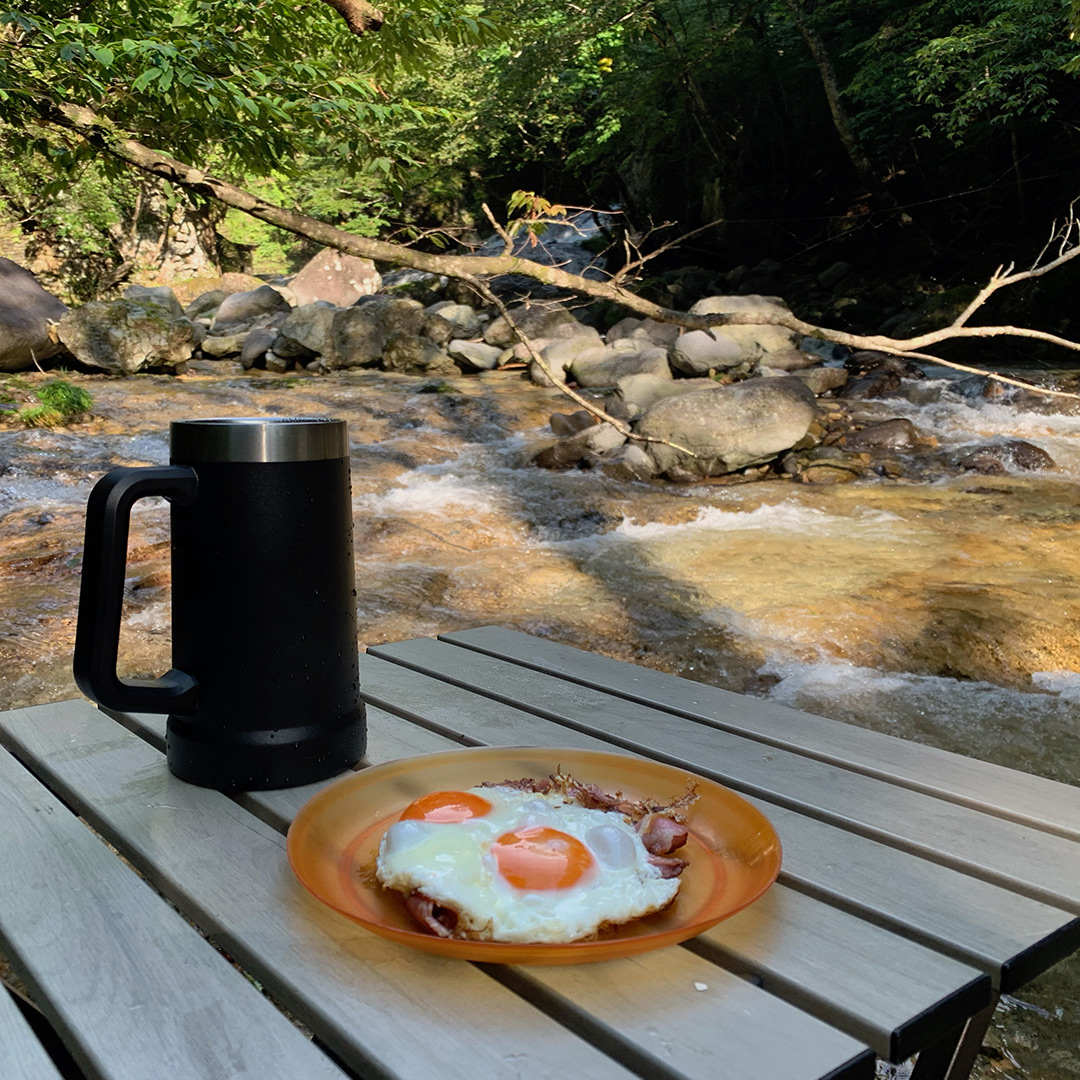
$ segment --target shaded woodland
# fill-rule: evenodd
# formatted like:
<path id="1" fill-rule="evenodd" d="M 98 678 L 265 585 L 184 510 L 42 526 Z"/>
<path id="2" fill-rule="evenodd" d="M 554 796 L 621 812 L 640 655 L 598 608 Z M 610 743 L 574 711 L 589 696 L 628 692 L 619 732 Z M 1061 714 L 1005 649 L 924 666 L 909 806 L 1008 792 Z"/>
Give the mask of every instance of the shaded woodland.
<path id="1" fill-rule="evenodd" d="M 651 254 L 633 273 L 634 288 L 670 306 L 684 308 L 718 281 L 731 291 L 782 295 L 804 319 L 871 334 L 901 317 L 946 318 L 964 307 L 1000 263 L 1032 264 L 1080 191 L 1080 49 L 1074 39 L 1075 13 L 1065 0 L 950 0 L 946 3 L 666 0 L 543 7 L 507 0 L 485 5 L 431 0 L 374 14 L 323 4 L 297 5 L 280 0 L 102 0 L 92 5 L 38 0 L 0 7 L 0 208 L 6 221 L 5 250 L 70 300 L 112 295 L 127 284 L 209 277 L 230 270 L 286 274 L 313 253 L 311 243 L 202 196 L 197 189 L 138 172 L 104 151 L 109 139 L 130 138 L 280 205 L 365 236 L 409 243 L 433 253 L 466 253 L 493 231 L 483 206 L 512 227 L 535 228 L 550 204 L 620 209 L 602 258 L 608 269 Z M 1035 323 L 1069 336 L 1076 264 L 994 297 L 984 321 Z M 99 138 L 69 124 L 71 108 L 91 111 Z"/>

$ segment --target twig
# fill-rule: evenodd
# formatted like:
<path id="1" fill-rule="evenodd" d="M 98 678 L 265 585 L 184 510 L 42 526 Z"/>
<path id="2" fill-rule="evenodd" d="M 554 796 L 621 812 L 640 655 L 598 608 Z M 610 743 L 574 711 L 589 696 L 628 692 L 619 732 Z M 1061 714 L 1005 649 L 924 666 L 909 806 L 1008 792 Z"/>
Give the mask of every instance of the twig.
<path id="1" fill-rule="evenodd" d="M 1073 392 L 1053 390 L 1031 383 L 995 373 L 988 372 L 984 369 L 942 359 L 932 354 L 894 349 L 882 348 L 883 351 L 906 358 L 922 360 L 967 373 L 986 377 L 995 381 L 1031 391 L 1048 396 L 1074 399 L 1080 398 L 1080 394 Z"/>
<path id="2" fill-rule="evenodd" d="M 682 445 L 660 438 L 641 435 L 581 395 L 556 377 L 551 367 L 513 317 L 504 303 L 488 286 L 483 280 L 472 275 L 459 275 L 498 310 L 520 342 L 525 346 L 530 356 L 553 386 L 603 423 L 607 423 L 629 440 L 660 443 L 695 458 L 700 457 L 696 452 Z"/>
<path id="3" fill-rule="evenodd" d="M 493 214 L 486 202 L 483 202 L 480 206 L 499 236 L 503 239 L 505 247 L 502 254 L 505 256 L 511 255 L 513 251 L 513 239 Z"/>

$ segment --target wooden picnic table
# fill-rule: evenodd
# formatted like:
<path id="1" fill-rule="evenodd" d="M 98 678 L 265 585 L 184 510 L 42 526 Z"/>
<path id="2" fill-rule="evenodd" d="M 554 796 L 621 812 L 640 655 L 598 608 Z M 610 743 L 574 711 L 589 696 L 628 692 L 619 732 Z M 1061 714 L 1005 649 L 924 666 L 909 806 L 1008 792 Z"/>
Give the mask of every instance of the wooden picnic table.
<path id="1" fill-rule="evenodd" d="M 371 648 L 361 659 L 362 692 L 368 704 L 369 751 L 359 768 L 460 746 L 539 746 L 616 750 L 684 768 L 735 789 L 767 815 L 784 845 L 780 879 L 759 901 L 690 941 L 621 959 L 559 967 L 479 964 L 436 956 L 376 936 L 313 898 L 296 880 L 285 857 L 285 834 L 295 813 L 324 785 L 231 796 L 182 783 L 164 765 L 164 717 L 108 714 L 79 699 L 0 714 L 0 943 L 35 1005 L 0 992 L 0 1072 L 5 1080 L 59 1076 L 43 1045 L 52 1031 L 86 1076 L 111 1080 L 306 1080 L 310 1078 L 561 1078 L 567 1074 L 604 1080 L 867 1080 L 878 1058 L 897 1063 L 916 1055 L 917 1080 L 967 1076 L 1000 993 L 1011 992 L 1074 951 L 1080 943 L 1080 789 L 491 626 Z"/>

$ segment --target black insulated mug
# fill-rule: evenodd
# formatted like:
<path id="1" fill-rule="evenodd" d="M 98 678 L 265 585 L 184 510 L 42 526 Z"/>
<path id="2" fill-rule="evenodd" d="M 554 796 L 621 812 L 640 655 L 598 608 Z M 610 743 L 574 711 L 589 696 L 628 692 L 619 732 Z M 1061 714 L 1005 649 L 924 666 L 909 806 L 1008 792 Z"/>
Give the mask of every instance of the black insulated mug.
<path id="1" fill-rule="evenodd" d="M 170 770 L 184 781 L 221 790 L 281 788 L 328 778 L 355 765 L 366 749 L 365 711 L 359 687 L 351 492 L 346 422 L 328 418 L 271 418 L 191 419 L 170 424 L 170 466 L 114 469 L 98 482 L 88 499 L 85 546 L 73 668 L 78 688 L 103 707 L 117 711 L 167 713 L 167 759 Z M 120 679 L 116 671 L 122 609 L 130 510 L 137 498 L 161 496 L 170 502 L 172 581 L 172 669 L 155 680 Z"/>

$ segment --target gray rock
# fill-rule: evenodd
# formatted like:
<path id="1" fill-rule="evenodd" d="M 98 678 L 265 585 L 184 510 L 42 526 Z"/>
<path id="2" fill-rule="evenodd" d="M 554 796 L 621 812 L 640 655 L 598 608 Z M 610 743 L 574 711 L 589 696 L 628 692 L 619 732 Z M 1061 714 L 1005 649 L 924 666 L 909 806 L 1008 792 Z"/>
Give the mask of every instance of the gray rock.
<path id="1" fill-rule="evenodd" d="M 381 286 L 381 278 L 372 261 L 327 248 L 317 254 L 293 277 L 288 286 L 298 307 L 322 300 L 340 307 L 351 306 L 361 297 L 376 294 Z"/>
<path id="2" fill-rule="evenodd" d="M 382 365 L 385 370 L 404 374 L 426 376 L 459 374 L 458 368 L 452 359 L 432 342 L 407 334 L 399 334 L 388 336 L 382 355 Z"/>
<path id="3" fill-rule="evenodd" d="M 453 358 L 461 361 L 467 366 L 475 370 L 492 370 L 498 366 L 503 352 L 500 348 L 482 342 L 469 340 L 451 340 L 446 347 L 447 353 Z"/>
<path id="4" fill-rule="evenodd" d="M 50 358 L 62 350 L 62 344 L 50 337 L 49 325 L 61 320 L 68 309 L 60 300 L 46 291 L 31 272 L 6 258 L 0 258 L 0 371 L 12 372 L 30 369 L 35 366 L 35 362 Z"/>
<path id="5" fill-rule="evenodd" d="M 608 329 L 605 339 L 609 344 L 625 338 L 644 338 L 655 344 L 671 347 L 682 332 L 679 326 L 646 318 L 627 317 L 621 320 Z"/>
<path id="6" fill-rule="evenodd" d="M 625 376 L 616 382 L 616 391 L 622 401 L 635 407 L 640 411 L 645 411 L 658 401 L 667 398 L 710 387 L 712 381 L 704 379 L 674 379 L 669 375 L 658 375 L 643 373 Z"/>
<path id="7" fill-rule="evenodd" d="M 178 319 L 185 317 L 185 311 L 171 288 L 167 286 L 149 286 L 131 285 L 124 290 L 123 297 L 141 304 L 151 304 L 159 306 L 173 318 Z"/>
<path id="8" fill-rule="evenodd" d="M 454 329 L 451 323 L 437 314 L 425 313 L 422 332 L 425 337 L 441 347 L 445 348 L 454 337 Z"/>
<path id="9" fill-rule="evenodd" d="M 272 348 L 278 356 L 290 358 L 302 358 L 306 362 L 316 356 L 323 356 L 331 352 L 333 347 L 333 323 L 338 311 L 336 307 L 318 302 L 303 305 L 292 310 L 279 327 Z"/>
<path id="10" fill-rule="evenodd" d="M 591 455 L 603 455 L 615 450 L 626 442 L 626 437 L 609 423 L 600 423 L 587 427 L 559 440 L 536 454 L 532 459 L 534 464 L 549 469 L 564 469 L 569 468 Z"/>
<path id="11" fill-rule="evenodd" d="M 876 450 L 902 450 L 914 448 L 919 442 L 918 431 L 910 420 L 903 418 L 895 418 L 871 424 L 859 431 L 845 437 L 844 444 L 847 448 L 855 451 Z"/>
<path id="12" fill-rule="evenodd" d="M 813 367 L 821 363 L 821 358 L 814 353 L 794 348 L 790 348 L 764 354 L 760 360 L 761 364 L 775 370 L 792 372 Z"/>
<path id="13" fill-rule="evenodd" d="M 328 358 L 334 368 L 345 368 L 372 365 L 380 359 L 385 345 L 386 335 L 379 317 L 379 309 L 371 305 L 362 305 L 339 310 L 332 321 L 332 345 Z"/>
<path id="14" fill-rule="evenodd" d="M 211 328 L 217 334 L 234 333 L 267 325 L 276 314 L 289 312 L 292 308 L 280 293 L 269 286 L 262 286 L 254 290 L 231 294 L 224 299 L 216 312 Z"/>
<path id="15" fill-rule="evenodd" d="M 276 373 L 286 373 L 292 365 L 292 359 L 282 357 L 276 354 L 272 349 L 266 352 L 265 361 L 265 366 L 266 370 Z"/>
<path id="16" fill-rule="evenodd" d="M 672 346 L 670 357 L 671 367 L 691 376 L 703 376 L 714 370 L 725 370 L 736 366 L 744 361 L 743 350 L 736 342 L 708 331 L 694 330 L 681 335 Z"/>
<path id="17" fill-rule="evenodd" d="M 697 453 L 695 458 L 663 443 L 652 442 L 647 446 L 659 473 L 683 482 L 726 473 L 772 459 L 804 438 L 817 413 L 814 394 L 796 378 L 750 379 L 727 386 L 717 386 L 660 401 L 647 410 L 637 423 L 636 433 L 677 443 Z"/>
<path id="18" fill-rule="evenodd" d="M 589 427 L 594 426 L 599 422 L 598 418 L 586 410 L 579 410 L 570 414 L 553 414 L 549 420 L 550 427 L 555 435 L 562 437 L 573 435 Z"/>
<path id="19" fill-rule="evenodd" d="M 184 311 L 185 316 L 194 321 L 207 316 L 211 316 L 216 313 L 218 309 L 230 293 L 223 289 L 215 289 L 201 294 L 191 301 Z"/>
<path id="20" fill-rule="evenodd" d="M 663 347 L 651 346 L 640 352 L 622 350 L 610 345 L 599 349 L 589 349 L 579 354 L 567 369 L 580 387 L 602 387 L 613 386 L 621 379 L 634 374 L 670 375 L 667 352 Z"/>
<path id="21" fill-rule="evenodd" d="M 542 337 L 553 339 L 571 338 L 580 335 L 582 327 L 569 311 L 557 303 L 534 302 L 511 307 L 509 314 L 525 335 L 531 339 Z M 504 347 L 511 346 L 518 340 L 505 317 L 499 316 L 485 327 L 483 338 L 488 344 Z"/>
<path id="22" fill-rule="evenodd" d="M 556 340 L 543 340 L 542 346 L 536 341 L 532 342 L 548 366 L 558 383 L 566 383 L 568 370 L 578 357 L 590 350 L 598 350 L 604 348 L 599 333 L 593 328 L 578 325 L 578 332 L 575 336 Z M 534 359 L 530 364 L 530 377 L 533 382 L 545 386 L 554 385 Z"/>
<path id="23" fill-rule="evenodd" d="M 656 467 L 653 459 L 645 449 L 637 441 L 627 441 L 625 444 L 590 462 L 605 474 L 616 480 L 629 481 L 643 481 L 651 479 L 655 474 Z"/>
<path id="24" fill-rule="evenodd" d="M 987 474 L 1001 473 L 1012 470 L 1030 471 L 1054 468 L 1055 463 L 1052 457 L 1043 449 L 1023 440 L 1007 440 L 999 443 L 988 444 L 978 447 L 961 457 L 957 463 L 961 468 Z"/>
<path id="25" fill-rule="evenodd" d="M 245 331 L 236 334 L 208 336 L 203 339 L 200 348 L 204 356 L 218 359 L 240 354 L 245 340 L 248 335 Z"/>
<path id="26" fill-rule="evenodd" d="M 395 297 L 379 296 L 363 299 L 354 306 L 338 310 L 333 317 L 330 348 L 322 357 L 332 369 L 373 365 L 382 358 L 388 342 L 392 337 L 411 337 L 419 339 L 423 333 L 425 317 L 423 305 L 411 299 Z"/>
<path id="27" fill-rule="evenodd" d="M 817 276 L 817 282 L 822 288 L 830 289 L 836 285 L 847 276 L 851 269 L 851 265 L 843 261 L 837 261 Z"/>
<path id="28" fill-rule="evenodd" d="M 790 372 L 778 371 L 773 371 L 761 368 L 760 375 L 774 375 L 780 377 L 788 376 L 800 379 L 818 396 L 833 390 L 839 389 L 845 385 L 848 379 L 848 374 L 843 368 L 822 366 L 803 369 Z"/>
<path id="29" fill-rule="evenodd" d="M 82 363 L 115 374 L 131 374 L 151 368 L 177 368 L 188 361 L 193 350 L 196 331 L 193 323 L 185 318 L 174 319 L 158 304 L 145 305 L 129 299 L 112 301 L 94 301 L 64 315 L 58 328 L 60 338 L 71 353 Z"/>
<path id="30" fill-rule="evenodd" d="M 765 353 L 776 352 L 795 347 L 799 339 L 799 335 L 782 327 L 770 324 L 721 325 L 710 329 L 717 338 L 723 337 L 737 346 L 743 361 L 758 361 Z M 777 297 L 749 294 L 745 295 L 712 296 L 701 299 L 691 307 L 690 312 L 697 315 L 744 312 L 758 312 L 791 315 L 790 309 Z"/>
<path id="31" fill-rule="evenodd" d="M 276 328 L 255 328 L 245 336 L 240 353 L 240 363 L 245 370 L 255 366 L 259 360 L 264 358 L 266 353 L 271 350 L 277 335 Z"/>
<path id="32" fill-rule="evenodd" d="M 437 315 L 448 322 L 451 326 L 453 331 L 452 336 L 456 339 L 464 339 L 473 338 L 479 334 L 482 327 L 482 323 L 475 309 L 468 305 L 446 300 L 431 305 L 424 309 L 427 315 Z"/>

